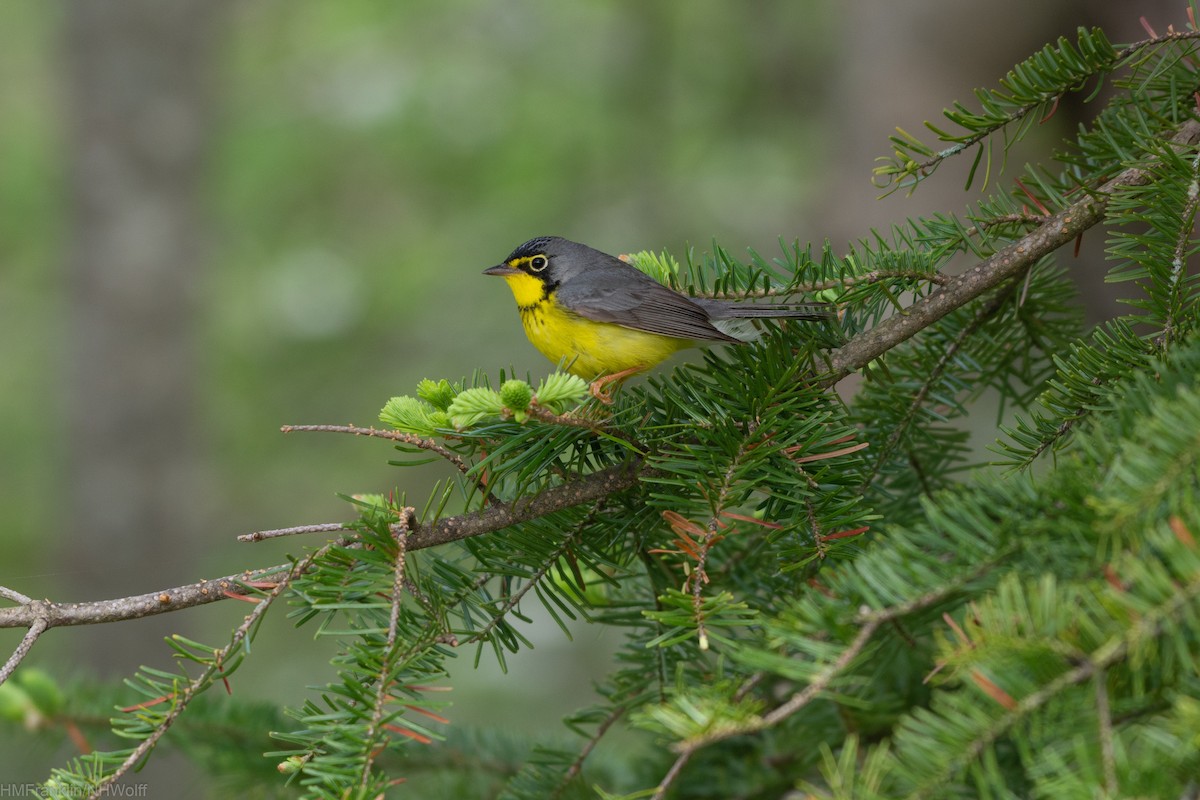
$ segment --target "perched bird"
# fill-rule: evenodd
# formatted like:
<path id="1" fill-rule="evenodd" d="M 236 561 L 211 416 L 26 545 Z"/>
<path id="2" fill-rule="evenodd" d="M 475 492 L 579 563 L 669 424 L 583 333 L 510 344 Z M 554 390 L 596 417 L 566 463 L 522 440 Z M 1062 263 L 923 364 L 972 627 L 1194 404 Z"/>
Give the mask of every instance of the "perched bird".
<path id="1" fill-rule="evenodd" d="M 829 305 L 820 303 L 786 304 L 757 304 L 687 296 L 663 285 L 636 268 L 611 255 L 559 237 L 539 237 L 521 244 L 502 263 L 485 270 L 483 274 L 504 277 L 513 292 L 527 338 L 552 362 L 566 364 L 570 373 L 592 380 L 592 394 L 608 402 L 602 386 L 649 368 L 683 348 L 711 343 L 743 343 L 757 334 L 745 320 L 768 318 L 819 320 L 834 316 Z"/>

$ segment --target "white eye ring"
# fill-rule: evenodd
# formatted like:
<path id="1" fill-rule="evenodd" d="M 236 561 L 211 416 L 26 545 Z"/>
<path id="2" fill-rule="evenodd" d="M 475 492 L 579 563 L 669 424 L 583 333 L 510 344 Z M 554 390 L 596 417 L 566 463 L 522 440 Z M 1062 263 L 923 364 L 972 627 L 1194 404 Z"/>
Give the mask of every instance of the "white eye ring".
<path id="1" fill-rule="evenodd" d="M 543 255 L 537 255 L 529 259 L 529 267 L 532 272 L 542 272 L 548 265 L 548 259 Z"/>

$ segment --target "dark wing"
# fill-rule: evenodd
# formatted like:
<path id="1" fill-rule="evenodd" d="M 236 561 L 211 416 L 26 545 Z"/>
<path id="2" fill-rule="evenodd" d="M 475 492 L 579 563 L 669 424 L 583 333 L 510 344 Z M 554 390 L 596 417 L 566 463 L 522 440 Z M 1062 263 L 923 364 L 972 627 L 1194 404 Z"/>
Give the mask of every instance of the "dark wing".
<path id="1" fill-rule="evenodd" d="M 740 340 L 723 333 L 712 325 L 707 311 L 686 297 L 660 284 L 634 267 L 621 264 L 596 267 L 564 283 L 557 291 L 555 298 L 560 305 L 581 316 L 595 321 L 614 323 L 625 327 L 668 336 L 694 340 L 735 342 Z"/>

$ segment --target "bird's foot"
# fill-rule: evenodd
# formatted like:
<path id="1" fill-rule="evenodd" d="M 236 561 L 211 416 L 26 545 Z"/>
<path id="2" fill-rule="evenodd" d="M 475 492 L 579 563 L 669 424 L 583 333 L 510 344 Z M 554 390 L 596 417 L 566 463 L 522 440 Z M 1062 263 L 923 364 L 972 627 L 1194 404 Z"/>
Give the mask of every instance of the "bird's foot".
<path id="1" fill-rule="evenodd" d="M 645 369 L 641 364 L 637 366 L 597 378 L 590 385 L 589 390 L 591 395 L 604 405 L 611 405 L 613 401 L 611 391 L 604 390 L 610 384 L 617 384 L 629 377 Z"/>

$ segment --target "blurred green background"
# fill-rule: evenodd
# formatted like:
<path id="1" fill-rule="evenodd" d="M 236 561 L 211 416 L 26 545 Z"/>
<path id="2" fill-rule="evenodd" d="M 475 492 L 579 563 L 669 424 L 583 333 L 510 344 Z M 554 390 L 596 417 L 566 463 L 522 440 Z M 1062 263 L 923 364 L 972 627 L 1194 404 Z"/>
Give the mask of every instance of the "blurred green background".
<path id="1" fill-rule="evenodd" d="M 733 252 L 777 253 L 779 239 L 844 243 L 926 210 L 959 210 L 967 203 L 953 177 L 913 197 L 876 202 L 869 171 L 895 125 L 914 130 L 1048 41 L 1083 24 L 1103 24 L 1115 41 L 1141 38 L 1140 13 L 1162 28 L 1182 21 L 1182 8 L 1163 2 L 787 2 L 459 2 L 130 0 L 16 0 L 0 5 L 0 488 L 0 584 L 37 597 L 79 600 L 138 593 L 276 563 L 305 545 L 300 540 L 237 546 L 237 533 L 352 517 L 336 492 L 405 490 L 420 502 L 443 469 L 397 471 L 381 442 L 317 434 L 280 435 L 280 424 L 313 422 L 370 424 L 389 395 L 410 393 L 421 377 L 459 379 L 477 368 L 543 375 L 551 366 L 524 340 L 506 286 L 478 274 L 528 237 L 557 233 L 615 253 L 644 249 L 709 250 L 714 239 Z M 457 683 L 453 720 L 560 737 L 559 716 L 588 702 L 591 679 L 606 670 L 612 641 L 582 626 L 571 643 L 552 624 L 531 634 L 538 644 L 507 677 L 490 668 Z M 60 675 L 124 676 L 143 663 L 166 665 L 166 632 L 217 643 L 246 610 L 226 602 L 161 618 L 45 635 L 28 661 Z M 328 675 L 327 646 L 276 615 L 234 684 L 238 698 L 301 704 L 310 685 Z M 68 745 L 0 728 L 0 780 L 35 781 L 71 753 Z M 206 797 L 216 784 L 199 775 L 174 797 Z M 1050 143 L 1072 123 L 1068 108 L 1045 134 Z M 20 632 L 2 631 L 0 652 L 15 645 Z M 167 759 L 175 782 L 190 768 Z M 157 763 L 141 780 L 166 781 Z"/>

